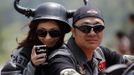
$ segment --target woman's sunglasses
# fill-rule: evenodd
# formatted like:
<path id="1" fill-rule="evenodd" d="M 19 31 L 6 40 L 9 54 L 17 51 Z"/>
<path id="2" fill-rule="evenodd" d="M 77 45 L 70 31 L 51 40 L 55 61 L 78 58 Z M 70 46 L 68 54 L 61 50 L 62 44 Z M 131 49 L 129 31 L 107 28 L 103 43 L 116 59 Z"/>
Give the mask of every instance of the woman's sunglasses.
<path id="1" fill-rule="evenodd" d="M 46 37 L 47 34 L 49 34 L 52 38 L 61 36 L 62 34 L 60 30 L 48 30 L 42 29 L 38 29 L 37 31 L 36 29 L 36 34 L 40 37 Z"/>
<path id="2" fill-rule="evenodd" d="M 104 30 L 105 26 L 104 28 L 104 25 L 93 25 L 85 24 L 81 26 L 78 26 L 74 25 L 74 28 L 76 28 L 83 32 L 84 33 L 89 33 L 93 27 L 93 31 L 96 33 L 98 33 Z"/>

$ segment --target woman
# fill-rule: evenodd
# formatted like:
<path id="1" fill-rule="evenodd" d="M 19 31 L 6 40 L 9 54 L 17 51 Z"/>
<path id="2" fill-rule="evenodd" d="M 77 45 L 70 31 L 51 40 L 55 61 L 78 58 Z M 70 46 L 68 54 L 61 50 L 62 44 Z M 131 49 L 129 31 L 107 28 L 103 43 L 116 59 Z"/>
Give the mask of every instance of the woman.
<path id="1" fill-rule="evenodd" d="M 29 31 L 27 37 L 21 42 L 17 48 L 17 49 L 11 56 L 11 60 L 7 62 L 5 66 L 3 68 L 1 72 L 1 75 L 48 75 L 46 67 L 47 69 L 46 61 L 47 63 L 47 58 L 51 52 L 52 52 L 56 49 L 57 49 L 62 46 L 62 45 L 64 41 L 64 35 L 70 31 L 71 29 L 68 23 L 68 18 L 72 17 L 71 16 L 71 13 L 67 11 L 64 7 L 59 4 L 50 2 L 44 3 L 38 6 L 36 10 L 34 9 L 29 9 L 19 6 L 19 1 L 17 0 L 14 2 L 14 6 L 17 11 L 29 17 L 32 16 L 33 18 L 33 19 L 29 25 L 30 30 Z M 38 45 L 46 45 L 47 49 L 47 54 L 46 52 L 44 53 L 37 54 L 35 50 Z"/>

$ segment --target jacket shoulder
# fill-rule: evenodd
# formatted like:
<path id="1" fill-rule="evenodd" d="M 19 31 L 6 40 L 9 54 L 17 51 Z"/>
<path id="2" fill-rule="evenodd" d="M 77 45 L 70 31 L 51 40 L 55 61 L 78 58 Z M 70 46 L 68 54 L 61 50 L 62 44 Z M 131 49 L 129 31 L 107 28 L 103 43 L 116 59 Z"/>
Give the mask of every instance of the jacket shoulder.
<path id="1" fill-rule="evenodd" d="M 59 48 L 55 50 L 49 55 L 48 59 L 50 59 L 56 56 L 70 56 L 71 54 L 69 50 L 65 44 L 63 45 Z"/>
<path id="2" fill-rule="evenodd" d="M 29 61 L 29 60 L 26 55 L 28 55 L 26 53 L 28 52 L 23 52 L 28 49 L 26 48 L 18 48 L 20 49 L 16 49 L 11 55 L 11 56 L 10 60 L 7 61 L 2 70 L 8 70 L 13 69 L 11 70 L 19 68 L 25 68 L 27 64 Z"/>
<path id="3" fill-rule="evenodd" d="M 26 51 L 30 49 L 27 48 L 18 48 L 20 49 L 16 49 L 11 55 L 11 56 L 10 60 L 6 62 L 1 71 L 1 75 L 21 75 L 23 71 L 27 66 L 29 61 L 26 55 L 27 55 L 28 51 Z"/>

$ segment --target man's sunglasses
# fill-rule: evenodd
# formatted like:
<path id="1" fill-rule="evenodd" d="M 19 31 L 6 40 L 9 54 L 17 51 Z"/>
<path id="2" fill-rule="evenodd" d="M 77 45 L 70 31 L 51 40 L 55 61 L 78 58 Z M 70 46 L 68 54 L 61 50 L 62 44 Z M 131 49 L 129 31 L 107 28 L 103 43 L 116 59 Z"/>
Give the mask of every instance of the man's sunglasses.
<path id="1" fill-rule="evenodd" d="M 93 31 L 96 33 L 98 33 L 104 30 L 105 26 L 104 28 L 104 25 L 93 25 L 85 24 L 81 26 L 78 26 L 74 25 L 74 28 L 76 28 L 85 33 L 89 33 L 93 27 Z"/>
<path id="2" fill-rule="evenodd" d="M 40 37 L 46 37 L 47 34 L 49 33 L 49 34 L 52 38 L 61 36 L 62 34 L 60 30 L 48 30 L 42 29 L 38 29 L 37 31 L 36 29 L 36 34 Z"/>

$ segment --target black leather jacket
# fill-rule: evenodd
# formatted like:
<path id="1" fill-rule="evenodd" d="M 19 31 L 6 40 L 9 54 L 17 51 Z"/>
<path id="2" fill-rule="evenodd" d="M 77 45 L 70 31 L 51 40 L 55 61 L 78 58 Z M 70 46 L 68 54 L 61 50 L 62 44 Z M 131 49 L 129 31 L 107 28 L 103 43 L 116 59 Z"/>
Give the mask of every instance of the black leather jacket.
<path id="1" fill-rule="evenodd" d="M 101 71 L 110 66 L 115 64 L 126 63 L 127 61 L 125 58 L 124 60 L 122 56 L 115 53 L 104 47 L 99 47 L 95 50 L 94 55 L 92 61 L 88 61 L 84 54 L 76 44 L 73 38 L 72 38 L 68 41 L 67 45 L 63 46 L 65 47 L 61 49 L 59 49 L 53 53 L 52 54 L 50 58 L 49 59 L 49 67 L 50 75 L 60 75 L 60 73 L 63 69 L 67 69 L 69 68 L 74 69 L 79 73 L 82 75 L 97 75 L 102 72 Z"/>
<path id="2" fill-rule="evenodd" d="M 16 50 L 11 56 L 11 58 L 5 65 L 2 69 L 1 71 L 1 75 L 46 75 L 45 72 L 46 66 L 44 65 L 43 67 L 42 65 L 37 67 L 33 66 L 30 60 L 31 59 L 31 55 L 32 47 L 30 48 L 26 47 L 28 48 L 21 48 Z"/>

